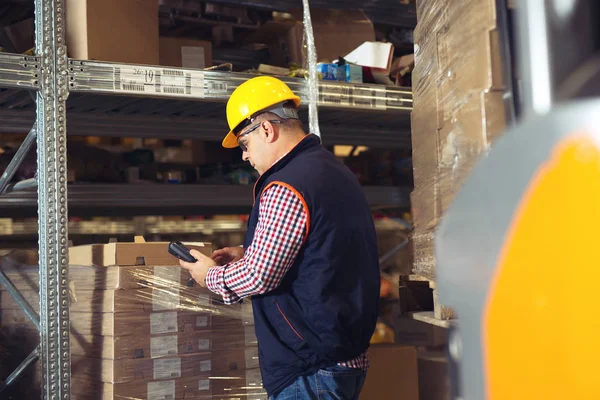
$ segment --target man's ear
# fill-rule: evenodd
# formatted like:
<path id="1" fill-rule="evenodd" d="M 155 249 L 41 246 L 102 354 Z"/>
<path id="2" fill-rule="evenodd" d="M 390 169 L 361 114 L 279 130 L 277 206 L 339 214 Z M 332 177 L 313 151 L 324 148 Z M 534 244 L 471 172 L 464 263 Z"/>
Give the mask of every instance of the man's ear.
<path id="1" fill-rule="evenodd" d="M 264 136 L 266 143 L 272 143 L 278 138 L 279 132 L 275 126 L 275 125 L 268 121 L 263 121 L 262 124 L 264 135 Z"/>

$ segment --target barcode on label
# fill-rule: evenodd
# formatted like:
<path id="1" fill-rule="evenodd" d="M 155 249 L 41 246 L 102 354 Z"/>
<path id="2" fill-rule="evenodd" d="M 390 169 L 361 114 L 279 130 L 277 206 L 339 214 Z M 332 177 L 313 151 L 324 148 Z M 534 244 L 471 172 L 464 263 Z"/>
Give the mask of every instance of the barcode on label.
<path id="1" fill-rule="evenodd" d="M 319 89 L 320 93 L 320 103 L 326 105 L 349 106 L 352 104 L 352 88 L 341 86 L 335 85 L 321 85 Z"/>
<path id="2" fill-rule="evenodd" d="M 151 353 L 151 357 L 154 358 L 163 357 L 171 355 L 177 355 L 178 349 L 178 338 L 176 334 L 171 336 L 167 336 L 153 337 L 150 339 Z"/>
<path id="3" fill-rule="evenodd" d="M 184 72 L 179 70 L 163 70 L 162 73 L 163 75 L 168 76 L 179 76 L 183 77 L 184 76 Z"/>
<path id="4" fill-rule="evenodd" d="M 145 86 L 140 84 L 127 84 L 123 83 L 122 86 L 123 90 L 128 91 L 144 92 L 145 90 Z"/>
<path id="5" fill-rule="evenodd" d="M 152 335 L 157 334 L 172 333 L 177 332 L 177 320 L 178 322 L 177 312 L 167 312 L 163 313 L 150 313 L 150 331 Z"/>
<path id="6" fill-rule="evenodd" d="M 163 89 L 164 93 L 173 94 L 184 94 L 187 92 L 182 88 L 164 87 Z"/>
<path id="7" fill-rule="evenodd" d="M 215 92 L 226 92 L 228 88 L 227 84 L 224 82 L 217 82 L 209 81 L 208 83 L 208 87 L 210 91 Z"/>
<path id="8" fill-rule="evenodd" d="M 153 369 L 153 373 L 154 379 L 162 379 L 177 378 L 181 377 L 181 358 L 174 358 L 172 359 L 160 359 L 154 360 Z"/>
<path id="9" fill-rule="evenodd" d="M 162 381 L 160 382 L 148 382 L 147 387 L 147 396 L 148 400 L 175 400 L 175 381 Z"/>

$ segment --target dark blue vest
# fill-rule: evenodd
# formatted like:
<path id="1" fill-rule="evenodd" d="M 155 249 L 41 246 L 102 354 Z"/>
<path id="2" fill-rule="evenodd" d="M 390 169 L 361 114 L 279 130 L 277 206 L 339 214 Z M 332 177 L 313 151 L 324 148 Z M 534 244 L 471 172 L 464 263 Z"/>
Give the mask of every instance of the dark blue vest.
<path id="1" fill-rule="evenodd" d="M 282 182 L 294 188 L 304 199 L 308 208 L 310 225 L 307 238 L 296 260 L 279 287 L 272 291 L 252 298 L 255 328 L 259 347 L 259 357 L 264 389 L 271 395 L 276 395 L 300 376 L 311 374 L 319 369 L 353 359 L 366 350 L 374 330 L 378 313 L 380 279 L 376 235 L 372 216 L 362 190 L 355 176 L 332 154 L 321 146 L 319 137 L 309 134 L 294 149 L 262 175 L 254 188 L 255 203 L 250 216 L 244 247 L 249 247 L 257 224 L 261 193 L 271 182 Z"/>

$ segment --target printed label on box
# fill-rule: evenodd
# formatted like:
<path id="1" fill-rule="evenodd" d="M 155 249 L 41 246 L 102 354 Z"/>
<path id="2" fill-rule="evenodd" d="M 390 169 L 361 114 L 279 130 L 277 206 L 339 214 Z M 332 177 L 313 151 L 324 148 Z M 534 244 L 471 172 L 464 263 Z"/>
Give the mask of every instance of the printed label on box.
<path id="1" fill-rule="evenodd" d="M 179 308 L 180 303 L 179 286 L 169 288 L 152 288 L 152 297 L 153 311 L 167 310 L 171 310 Z"/>
<path id="2" fill-rule="evenodd" d="M 196 318 L 196 327 L 208 327 L 208 316 L 199 316 L 197 317 Z"/>
<path id="3" fill-rule="evenodd" d="M 203 391 L 210 390 L 210 380 L 206 379 L 203 379 L 198 381 L 198 389 L 199 391 Z"/>
<path id="4" fill-rule="evenodd" d="M 201 350 L 209 350 L 210 348 L 210 339 L 199 339 L 198 345 L 198 349 Z"/>
<path id="5" fill-rule="evenodd" d="M 247 369 L 246 372 L 246 377 L 247 385 L 250 386 L 257 387 L 261 387 L 262 385 L 262 379 L 261 375 L 260 370 L 256 368 L 257 369 Z"/>
<path id="6" fill-rule="evenodd" d="M 255 332 L 255 327 L 253 326 L 246 326 L 244 327 L 245 331 L 245 344 L 248 345 L 257 345 L 257 338 Z"/>
<path id="7" fill-rule="evenodd" d="M 259 361 L 258 348 L 256 347 L 250 347 L 245 349 L 245 355 L 246 369 L 253 368 L 259 368 Z"/>
<path id="8" fill-rule="evenodd" d="M 160 359 L 154 360 L 153 373 L 154 379 L 158 379 L 181 378 L 181 358 L 172 358 L 170 359 Z"/>
<path id="9" fill-rule="evenodd" d="M 244 301 L 241 306 L 242 321 L 244 325 L 254 325 L 252 305 L 250 301 Z"/>
<path id="10" fill-rule="evenodd" d="M 150 313 L 150 331 L 152 335 L 157 334 L 172 333 L 177 332 L 177 312 L 166 312 L 162 313 Z"/>
<path id="11" fill-rule="evenodd" d="M 153 283 L 158 286 L 164 286 L 171 287 L 175 285 L 180 285 L 181 271 L 180 267 L 166 266 L 154 266 L 154 272 Z"/>
<path id="12" fill-rule="evenodd" d="M 212 365 L 211 360 L 205 360 L 200 362 L 200 371 L 202 372 L 211 371 L 212 367 Z"/>
<path id="13" fill-rule="evenodd" d="M 175 400 L 175 381 L 162 381 L 160 382 L 148 382 L 147 387 L 147 396 L 148 400 Z"/>
<path id="14" fill-rule="evenodd" d="M 178 351 L 178 339 L 177 335 L 168 336 L 154 337 L 151 338 L 151 358 L 165 357 L 171 355 L 177 355 Z"/>

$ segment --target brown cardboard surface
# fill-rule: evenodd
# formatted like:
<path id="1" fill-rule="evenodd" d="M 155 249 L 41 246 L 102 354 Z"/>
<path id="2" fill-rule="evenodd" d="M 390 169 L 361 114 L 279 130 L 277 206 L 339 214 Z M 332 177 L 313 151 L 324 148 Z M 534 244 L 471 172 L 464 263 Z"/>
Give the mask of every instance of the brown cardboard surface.
<path id="1" fill-rule="evenodd" d="M 160 287 L 171 287 L 178 286 L 182 292 L 192 291 L 199 287 L 194 283 L 189 281 L 190 276 L 189 272 L 176 265 L 169 260 L 169 265 L 143 266 L 124 266 L 98 267 L 70 264 L 69 269 L 69 274 L 72 290 L 77 291 L 128 289 L 138 289 Z M 37 266 L 23 266 L 19 267 L 3 267 L 3 270 L 16 287 L 20 290 L 31 290 L 38 291 L 39 279 L 39 271 Z"/>
<path id="2" fill-rule="evenodd" d="M 417 359 L 417 353 L 414 347 L 390 345 L 374 345 L 369 348 L 370 366 L 364 386 L 359 399 L 363 400 L 386 399 L 419 400 Z"/>
<path id="3" fill-rule="evenodd" d="M 212 44 L 211 42 L 185 38 L 165 37 L 159 37 L 159 61 L 160 65 L 177 67 L 196 68 L 206 68 L 212 66 Z M 182 52 L 184 47 L 193 47 L 203 49 L 204 55 L 204 65 L 196 67 L 188 65 L 184 65 L 183 61 Z"/>
<path id="4" fill-rule="evenodd" d="M 349 53 L 366 41 L 375 41 L 375 33 L 373 25 L 365 14 L 359 10 L 316 9 L 312 8 L 311 15 L 318 61 L 332 61 Z M 248 43 L 263 43 L 269 45 L 273 59 L 272 63 L 280 66 L 287 67 L 292 63 L 303 65 L 306 61 L 303 49 L 303 37 L 302 10 L 290 10 L 293 20 L 284 20 L 268 22 L 259 30 L 248 38 Z"/>
<path id="5" fill-rule="evenodd" d="M 438 207 L 438 183 L 434 181 L 430 184 L 421 186 L 413 191 L 410 195 L 412 213 L 413 225 L 416 229 L 425 229 L 432 228 L 436 226 L 440 215 Z"/>
<path id="6" fill-rule="evenodd" d="M 438 156 L 437 147 L 438 149 L 438 138 L 435 114 L 435 106 L 432 113 L 429 108 L 411 112 L 411 123 L 413 127 L 413 131 L 411 137 L 413 150 L 412 154 L 414 185 L 416 189 L 433 183 L 437 174 Z"/>
<path id="7" fill-rule="evenodd" d="M 478 160 L 489 147 L 493 139 L 501 135 L 505 128 L 503 92 L 487 92 L 473 97 L 454 112 L 452 119 L 453 123 L 447 125 L 439 131 L 438 168 L 439 178 L 438 178 L 441 203 L 441 213 L 445 212 L 462 186 L 464 181 Z"/>
<path id="8" fill-rule="evenodd" d="M 141 265 L 152 266 L 175 266 L 179 265 L 178 259 L 168 253 L 168 242 L 149 242 L 145 243 L 118 243 L 96 244 L 72 247 L 69 250 L 69 263 L 75 265 L 92 266 L 137 266 Z M 212 252 L 212 247 L 209 243 L 187 242 L 185 244 L 188 248 L 197 250 L 209 256 Z"/>
<path id="9" fill-rule="evenodd" d="M 85 380 L 112 383 L 118 383 L 138 381 L 143 382 L 165 379 L 176 379 L 184 377 L 195 377 L 199 375 L 214 376 L 227 376 L 232 373 L 236 374 L 243 373 L 246 368 L 246 353 L 242 350 L 229 350 L 228 349 L 185 355 L 154 358 L 121 359 L 116 360 L 85 357 L 72 355 L 71 360 L 74 377 L 79 377 Z"/>
<path id="10" fill-rule="evenodd" d="M 67 24 L 66 38 L 69 51 L 69 56 L 78 59 L 85 59 L 142 64 L 158 64 L 158 3 L 154 0 L 66 0 L 65 5 Z"/>

